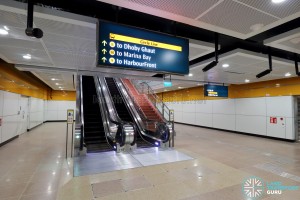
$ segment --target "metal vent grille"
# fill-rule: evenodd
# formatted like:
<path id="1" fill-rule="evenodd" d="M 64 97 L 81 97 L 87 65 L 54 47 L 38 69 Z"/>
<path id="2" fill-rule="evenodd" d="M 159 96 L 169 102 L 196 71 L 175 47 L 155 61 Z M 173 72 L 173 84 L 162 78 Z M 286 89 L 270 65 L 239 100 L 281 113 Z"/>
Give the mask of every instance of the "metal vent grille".
<path id="1" fill-rule="evenodd" d="M 40 42 L 35 42 L 24 40 L 8 38 L 0 37 L 0 48 L 5 48 L 6 46 L 15 47 L 26 47 L 27 49 L 31 49 L 44 50 L 44 49 Z"/>
<path id="2" fill-rule="evenodd" d="M 9 25 L 14 27 L 25 28 L 26 26 L 26 16 L 21 14 L 15 13 L 10 12 L 1 10 L 0 15 L 0 25 Z"/>
<path id="3" fill-rule="evenodd" d="M 209 12 L 198 20 L 200 21 L 220 27 L 234 31 L 239 33 L 246 34 L 253 32 L 252 27 L 259 24 L 266 25 L 270 24 L 278 20 L 277 18 L 269 16 L 270 15 L 265 14 L 241 4 L 231 1 L 224 1 L 212 10 L 214 12 Z"/>
<path id="4" fill-rule="evenodd" d="M 238 0 L 238 1 L 246 4 L 260 10 L 271 14 L 279 18 L 284 18 L 289 16 L 298 12 L 300 12 L 300 1 L 298 0 L 289 0 L 284 2 L 280 4 L 275 4 L 270 0 Z"/>
<path id="5" fill-rule="evenodd" d="M 1 54 L 8 58 L 16 63 L 21 64 L 29 64 L 36 63 L 34 64 L 52 65 L 45 51 L 25 48 L 15 47 L 7 46 L 4 48 L 0 48 L 0 54 Z M 32 59 L 31 60 L 27 60 L 23 59 L 23 55 L 28 54 L 28 53 L 32 55 Z"/>
<path id="6" fill-rule="evenodd" d="M 49 19 L 43 19 L 35 17 L 34 22 L 35 25 L 40 28 L 45 32 L 47 33 L 51 33 L 59 35 L 66 35 L 76 37 L 89 39 L 96 40 L 96 24 L 94 29 L 92 28 L 81 26 L 63 22 L 51 20 Z"/>
<path id="7" fill-rule="evenodd" d="M 57 36 L 56 34 L 46 33 L 43 39 L 48 50 L 52 52 L 64 53 L 73 54 L 80 54 L 88 56 L 95 56 L 96 50 L 96 44 L 95 40 L 90 40 L 79 38 L 71 37 L 63 35 Z"/>
<path id="8" fill-rule="evenodd" d="M 73 68 L 77 69 L 78 67 L 82 68 L 95 66 L 94 65 L 94 63 L 95 57 L 91 57 L 73 54 L 60 53 L 54 52 L 49 52 L 55 64 L 55 66 L 61 67 L 65 67 L 75 69 Z"/>
<path id="9" fill-rule="evenodd" d="M 136 3 L 154 8 L 168 12 L 179 15 L 194 19 L 218 2 L 220 0 L 208 0 L 210 1 L 204 0 L 154 0 L 126 0 L 128 1 Z"/>

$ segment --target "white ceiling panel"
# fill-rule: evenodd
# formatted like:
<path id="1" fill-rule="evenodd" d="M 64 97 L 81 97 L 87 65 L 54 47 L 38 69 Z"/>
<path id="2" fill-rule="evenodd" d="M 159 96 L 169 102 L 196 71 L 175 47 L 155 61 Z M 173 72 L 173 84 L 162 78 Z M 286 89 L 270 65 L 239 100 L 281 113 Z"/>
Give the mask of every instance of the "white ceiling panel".
<path id="1" fill-rule="evenodd" d="M 208 0 L 210 1 L 204 0 L 190 0 L 186 1 L 180 0 L 128 0 L 126 1 L 131 2 L 139 4 L 144 5 L 161 10 L 172 13 L 190 18 L 197 18 L 200 14 L 204 12 L 218 2 L 220 0 Z"/>
<path id="2" fill-rule="evenodd" d="M 275 4 L 270 0 L 237 0 L 237 1 L 260 10 L 266 13 L 270 14 L 279 18 L 284 18 L 294 14 L 300 11 L 300 1 L 298 0 L 288 0 L 284 2 L 281 4 Z"/>
<path id="3" fill-rule="evenodd" d="M 224 1 L 215 8 L 214 8 L 213 12 L 209 12 L 198 20 L 215 26 L 220 27 L 244 34 L 249 34 L 247 33 L 252 32 L 251 27 L 261 23 L 263 27 L 264 26 L 272 23 L 278 20 L 276 18 L 266 14 L 244 5 L 236 2 L 226 0 L 228 1 Z"/>
<path id="4" fill-rule="evenodd" d="M 73 73 L 59 72 L 50 71 L 44 70 L 40 70 L 42 71 L 36 71 L 32 73 L 44 82 L 50 87 L 54 90 L 60 90 L 75 91 L 75 87 L 73 84 Z M 55 79 L 56 80 L 51 80 L 51 79 Z"/>
<path id="5" fill-rule="evenodd" d="M 75 24 L 67 23 L 59 21 L 57 21 L 49 19 L 35 17 L 34 20 L 34 24 L 41 29 L 47 33 L 51 33 L 59 35 L 64 35 L 76 37 L 80 39 L 81 38 L 90 39 L 95 41 L 96 39 L 96 34 L 95 30 L 96 28 L 96 24 L 94 24 L 94 28 L 92 28 Z"/>
<path id="6" fill-rule="evenodd" d="M 272 3 L 271 0 L 191 0 L 187 1 L 171 0 L 97 0 L 100 1 L 145 13 L 180 22 L 213 31 L 239 38 L 246 39 L 270 29 L 279 25 L 300 17 L 300 0 L 287 0 L 283 3 L 277 4 Z"/>
<path id="7" fill-rule="evenodd" d="M 264 43 L 265 45 L 289 51 L 300 54 L 300 28 L 298 28 L 291 31 L 281 34 L 269 39 L 264 41 Z"/>
<path id="8" fill-rule="evenodd" d="M 45 66 L 45 65 L 49 66 L 52 65 L 50 60 L 49 60 L 48 56 L 44 50 L 39 50 L 27 48 L 18 47 L 4 46 L 0 46 L 0 54 L 7 58 L 8 58 L 14 62 L 12 63 L 19 64 L 30 64 L 34 63 L 36 65 L 41 65 Z M 27 60 L 23 58 L 23 54 L 24 55 L 28 54 L 29 52 L 32 56 L 32 58 L 31 60 Z"/>
<path id="9" fill-rule="evenodd" d="M 95 56 L 96 52 L 96 43 L 95 39 L 93 40 L 85 39 L 81 38 L 79 39 L 77 38 L 64 35 L 60 35 L 49 33 L 47 33 L 43 38 L 43 40 L 48 50 L 48 51 L 61 53 L 76 54 L 80 54 L 88 56 Z"/>
<path id="10" fill-rule="evenodd" d="M 10 26 L 15 27 L 22 28 L 26 27 L 26 19 L 25 15 L 13 12 L 5 11 L 6 10 L 1 10 L 0 15 L 0 24 L 7 25 L 9 24 Z"/>
<path id="11" fill-rule="evenodd" d="M 84 56 L 81 54 L 72 54 L 53 52 L 49 52 L 49 53 L 53 59 L 53 61 L 55 64 L 55 66 L 62 68 L 66 67 L 67 68 L 72 68 L 76 69 L 78 68 L 83 69 L 87 67 L 94 66 L 95 66 L 95 57 L 89 56 Z"/>
<path id="12" fill-rule="evenodd" d="M 295 77 L 296 76 L 294 67 L 294 63 L 274 57 L 272 58 L 273 64 L 273 71 L 268 75 L 259 79 L 255 78 L 257 74 L 269 68 L 268 60 L 268 56 L 261 54 L 254 53 L 239 49 L 232 51 L 227 53 L 220 56 L 219 63 L 217 66 L 207 72 L 203 72 L 202 69 L 213 60 L 213 59 L 200 63 L 191 67 L 190 72 L 194 76 L 172 76 L 172 81 L 174 86 L 170 88 L 164 88 L 162 83 L 156 85 L 155 88 L 157 92 L 166 90 L 175 90 L 182 89 L 180 87 L 188 88 L 189 87 L 196 87 L 198 83 L 201 85 L 205 82 L 213 82 L 229 84 L 244 84 L 246 79 L 250 80 L 250 82 L 258 82 L 262 81 L 280 79 L 285 78 L 285 74 L 288 72 L 292 74 L 291 77 Z M 230 66 L 226 68 L 221 67 L 224 64 L 229 64 Z"/>

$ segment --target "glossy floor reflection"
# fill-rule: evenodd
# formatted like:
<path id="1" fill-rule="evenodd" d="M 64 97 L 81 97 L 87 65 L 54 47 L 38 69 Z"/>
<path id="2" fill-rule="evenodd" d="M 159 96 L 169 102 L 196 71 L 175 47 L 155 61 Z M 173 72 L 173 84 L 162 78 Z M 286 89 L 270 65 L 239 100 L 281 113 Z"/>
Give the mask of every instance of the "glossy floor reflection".
<path id="1" fill-rule="evenodd" d="M 122 170 L 134 168 L 139 167 L 155 165 L 159 164 L 175 162 L 193 159 L 193 158 L 182 153 L 172 148 L 161 149 L 156 147 L 151 148 L 137 149 L 131 152 L 117 153 L 113 151 L 101 153 L 91 153 L 84 156 L 74 158 L 74 176 L 80 176 L 89 175 L 106 172 L 118 170 Z"/>
<path id="2" fill-rule="evenodd" d="M 293 186 L 300 186 L 300 144 L 255 137 L 182 125 L 176 125 L 177 134 L 175 146 L 176 150 L 196 159 L 177 162 L 135 168 L 72 178 L 72 160 L 64 160 L 65 146 L 65 123 L 47 123 L 37 128 L 4 146 L 0 147 L 0 200 L 29 200 L 41 199 L 51 200 L 55 199 L 66 200 L 128 199 L 133 200 L 148 199 L 188 199 L 213 200 L 218 199 L 235 200 L 246 199 L 242 192 L 242 182 L 250 176 L 258 176 L 266 182 L 280 182 L 284 185 Z M 258 199 L 267 199 L 298 200 L 300 195 L 300 190 L 295 191 L 283 191 L 282 195 L 271 195 L 265 194 Z"/>

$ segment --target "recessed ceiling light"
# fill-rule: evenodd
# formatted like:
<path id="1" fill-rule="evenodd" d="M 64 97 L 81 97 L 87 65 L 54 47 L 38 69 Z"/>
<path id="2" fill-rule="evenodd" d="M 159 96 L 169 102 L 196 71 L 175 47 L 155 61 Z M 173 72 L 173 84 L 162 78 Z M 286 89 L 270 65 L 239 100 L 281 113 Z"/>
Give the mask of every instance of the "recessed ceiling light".
<path id="1" fill-rule="evenodd" d="M 164 91 L 168 91 L 166 88 Z"/>
<path id="2" fill-rule="evenodd" d="M 285 77 L 287 77 L 291 76 L 291 73 L 287 72 L 285 75 Z"/>
<path id="3" fill-rule="evenodd" d="M 59 79 L 51 78 L 52 81 L 58 80 Z"/>
<path id="4" fill-rule="evenodd" d="M 191 73 L 187 76 L 192 77 L 194 75 Z"/>
<path id="5" fill-rule="evenodd" d="M 251 81 L 249 79 L 245 79 L 245 82 L 248 83 Z"/>
<path id="6" fill-rule="evenodd" d="M 273 3 L 278 4 L 283 2 L 287 0 L 272 0 Z"/>
<path id="7" fill-rule="evenodd" d="M 202 84 L 200 83 L 196 84 L 199 86 Z"/>
<path id="8" fill-rule="evenodd" d="M 59 83 L 55 83 L 55 85 L 61 85 Z"/>
<path id="9" fill-rule="evenodd" d="M 227 64 L 223 64 L 222 67 L 225 68 L 229 67 L 231 65 Z"/>
<path id="10" fill-rule="evenodd" d="M 251 26 L 250 29 L 250 30 L 255 31 L 257 31 L 263 28 L 264 26 L 264 24 L 255 24 Z"/>
<path id="11" fill-rule="evenodd" d="M 6 26 L 4 26 L 4 29 L 7 31 L 11 30 Z"/>
<path id="12" fill-rule="evenodd" d="M 8 31 L 4 29 L 0 29 L 0 35 L 7 35 L 8 33 Z"/>
<path id="13" fill-rule="evenodd" d="M 276 87 L 279 87 L 281 85 L 278 83 L 277 82 Z"/>
<path id="14" fill-rule="evenodd" d="M 31 55 L 29 54 L 27 54 L 22 56 L 24 57 L 22 58 L 27 59 L 31 59 Z"/>
<path id="15" fill-rule="evenodd" d="M 178 89 L 183 89 L 185 87 L 180 87 L 179 85 Z"/>

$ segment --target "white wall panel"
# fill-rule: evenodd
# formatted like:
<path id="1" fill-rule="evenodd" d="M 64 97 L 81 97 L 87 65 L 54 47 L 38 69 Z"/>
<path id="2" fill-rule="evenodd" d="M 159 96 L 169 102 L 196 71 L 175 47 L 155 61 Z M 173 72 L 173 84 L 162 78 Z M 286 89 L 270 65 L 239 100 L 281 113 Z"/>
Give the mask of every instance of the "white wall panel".
<path id="1" fill-rule="evenodd" d="M 44 121 L 44 100 L 31 97 L 30 96 L 30 101 L 29 99 L 30 104 L 29 109 L 30 109 L 29 114 L 29 129 L 31 129 L 43 123 Z"/>
<path id="2" fill-rule="evenodd" d="M 4 91 L 4 97 L 3 95 L 4 100 L 3 105 L 3 116 L 8 116 L 17 115 L 19 110 L 20 110 L 19 104 L 19 100 L 20 96 L 21 95 L 13 93 Z"/>
<path id="3" fill-rule="evenodd" d="M 9 116 L 4 116 L 2 120 L 2 139 L 1 143 L 2 143 L 12 138 L 17 135 L 18 127 L 19 129 L 19 124 L 20 120 L 19 119 L 19 115 L 13 115 Z"/>
<path id="4" fill-rule="evenodd" d="M 213 102 L 213 113 L 224 114 L 228 114 L 230 115 L 235 114 L 235 100 L 233 99 L 224 99 L 222 100 L 215 100 L 211 101 Z"/>
<path id="5" fill-rule="evenodd" d="M 202 101 L 197 101 L 195 102 L 196 110 L 197 113 L 212 113 L 213 111 L 213 101 L 210 101 L 204 100 Z"/>
<path id="6" fill-rule="evenodd" d="M 59 105 L 58 101 L 47 101 L 47 109 L 50 110 L 58 110 L 58 105 Z"/>
<path id="7" fill-rule="evenodd" d="M 286 139 L 294 140 L 295 138 L 295 130 L 296 126 L 295 128 L 296 119 L 294 118 L 286 118 Z"/>
<path id="8" fill-rule="evenodd" d="M 236 131 L 242 132 L 255 134 L 260 135 L 267 135 L 266 122 L 266 116 L 252 116 L 240 115 L 236 115 Z"/>
<path id="9" fill-rule="evenodd" d="M 277 119 L 277 124 L 274 124 L 270 123 L 270 120 L 268 116 L 266 120 L 267 124 L 267 136 L 279 138 L 286 138 L 286 118 L 282 117 L 284 121 L 281 121 Z M 277 117 L 277 118 L 281 118 L 281 117 Z"/>
<path id="10" fill-rule="evenodd" d="M 182 107 L 182 112 L 191 112 L 195 113 L 196 108 L 195 101 L 185 101 L 187 102 L 183 102 Z"/>
<path id="11" fill-rule="evenodd" d="M 172 109 L 174 109 L 174 112 L 182 112 L 183 111 L 182 107 L 182 103 L 180 102 L 176 102 L 172 104 L 171 105 Z"/>
<path id="12" fill-rule="evenodd" d="M 76 108 L 76 102 L 74 101 L 47 101 L 47 106 L 46 115 L 45 121 L 53 121 L 62 120 L 66 120 L 66 114 L 68 109 L 74 109 L 75 112 Z"/>
<path id="13" fill-rule="evenodd" d="M 182 122 L 188 124 L 195 124 L 195 113 L 189 112 L 182 112 Z"/>
<path id="14" fill-rule="evenodd" d="M 174 112 L 174 121 L 176 122 L 183 123 L 182 120 L 182 114 L 183 116 L 182 112 Z"/>
<path id="15" fill-rule="evenodd" d="M 213 115 L 210 113 L 196 113 L 195 118 L 195 124 L 200 126 L 213 127 Z"/>
<path id="16" fill-rule="evenodd" d="M 235 124 L 236 118 L 235 120 L 235 115 L 219 114 L 213 114 L 213 127 L 216 128 L 222 129 L 235 131 Z"/>
<path id="17" fill-rule="evenodd" d="M 49 111 L 49 109 L 46 113 L 46 121 L 54 121 L 58 119 L 58 115 L 57 111 Z"/>
<path id="18" fill-rule="evenodd" d="M 4 96 L 4 92 L 0 90 L 0 117 L 3 116 L 3 110 L 4 98 L 3 100 Z"/>
<path id="19" fill-rule="evenodd" d="M 281 97 L 268 97 L 266 98 L 267 106 L 267 116 L 275 116 L 290 117 L 294 117 L 293 112 L 294 107 L 293 102 L 293 97 L 291 96 L 283 96 Z"/>
<path id="20" fill-rule="evenodd" d="M 262 97 L 264 98 L 250 98 L 236 99 L 236 114 L 239 115 L 249 115 L 262 116 L 266 116 L 266 98 Z"/>

